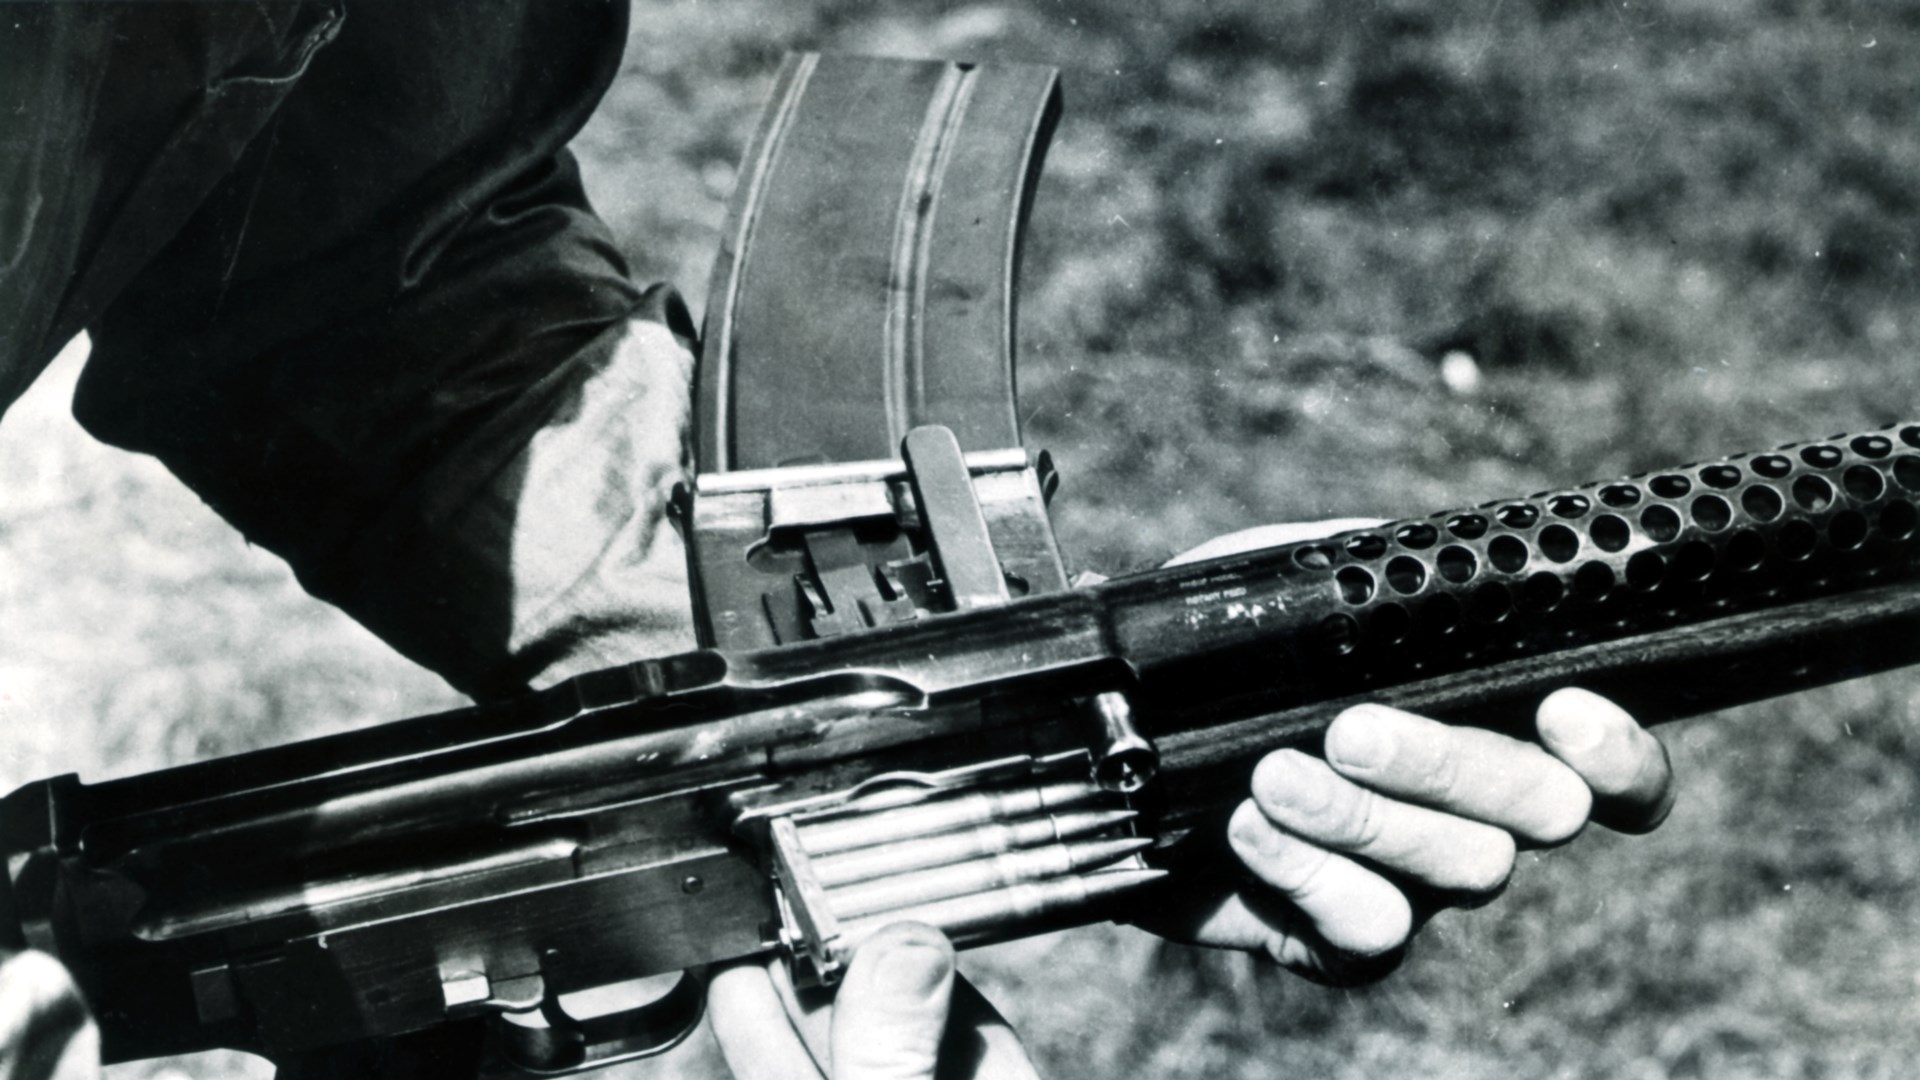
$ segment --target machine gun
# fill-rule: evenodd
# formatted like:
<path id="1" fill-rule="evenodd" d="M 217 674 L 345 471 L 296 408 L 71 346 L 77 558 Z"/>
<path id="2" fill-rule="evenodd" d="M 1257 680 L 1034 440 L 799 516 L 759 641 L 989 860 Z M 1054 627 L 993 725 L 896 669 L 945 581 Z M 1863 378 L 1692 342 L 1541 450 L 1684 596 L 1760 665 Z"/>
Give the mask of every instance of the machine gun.
<path id="1" fill-rule="evenodd" d="M 799 982 L 832 983 L 861 939 L 888 921 L 918 918 L 971 945 L 1141 911 L 1193 826 L 1245 792 L 1245 772 L 1268 751 L 1314 743 L 1340 708 L 1363 699 L 1489 724 L 1516 723 L 1548 689 L 1576 682 L 1664 720 L 1920 661 L 1920 423 L 1414 518 L 1315 540 L 1071 588 L 1046 518 L 1053 470 L 1018 446 L 1011 405 L 1013 269 L 1030 186 L 1057 106 L 1049 71 L 802 57 L 789 62 L 748 158 L 713 293 L 700 386 L 702 475 L 678 496 L 705 649 L 595 672 L 522 698 L 100 784 L 63 776 L 27 785 L 0 801 L 0 938 L 53 952 L 73 970 L 95 1009 L 110 1062 L 225 1046 L 285 1058 L 484 1016 L 492 1069 L 557 1074 L 660 1051 L 699 1020 L 696 977 L 633 1009 L 587 1016 L 580 991 L 744 957 L 786 956 Z M 893 193 L 885 215 L 845 211 L 848 160 Z"/>

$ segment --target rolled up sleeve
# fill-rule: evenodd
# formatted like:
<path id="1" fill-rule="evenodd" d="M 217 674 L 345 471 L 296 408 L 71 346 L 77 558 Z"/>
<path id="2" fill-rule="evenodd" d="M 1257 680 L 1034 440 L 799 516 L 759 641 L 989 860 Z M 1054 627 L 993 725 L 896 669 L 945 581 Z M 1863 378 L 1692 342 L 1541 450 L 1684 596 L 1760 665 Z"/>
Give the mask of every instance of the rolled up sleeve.
<path id="1" fill-rule="evenodd" d="M 661 519 L 666 492 L 682 467 L 692 324 L 671 291 L 636 289 L 612 238 L 591 210 L 566 147 L 616 73 L 626 30 L 624 5 L 599 1 L 472 0 L 458 4 L 350 4 L 344 25 L 232 171 L 169 246 L 138 275 L 93 328 L 94 352 L 76 398 L 76 415 L 98 438 L 156 456 L 254 542 L 285 557 L 308 591 L 343 608 L 403 652 L 479 698 L 508 694 L 596 665 L 689 642 L 678 560 Z"/>

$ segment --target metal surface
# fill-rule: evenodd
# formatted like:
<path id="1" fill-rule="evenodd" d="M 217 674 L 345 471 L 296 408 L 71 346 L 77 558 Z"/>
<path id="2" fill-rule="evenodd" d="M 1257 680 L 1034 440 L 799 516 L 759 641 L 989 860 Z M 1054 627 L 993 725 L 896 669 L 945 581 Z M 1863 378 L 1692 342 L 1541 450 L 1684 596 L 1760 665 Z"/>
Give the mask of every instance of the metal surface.
<path id="1" fill-rule="evenodd" d="M 1054 928 L 1063 919 L 1077 917 L 1086 922 L 1089 914 L 1166 879 L 1165 870 L 1115 870 L 1054 878 L 1046 881 L 1011 885 L 1004 888 L 887 912 L 883 915 L 850 921 L 843 926 L 843 934 L 852 947 L 894 921 L 913 921 L 932 925 L 962 944 L 981 944 L 1021 930 L 1035 932 L 1038 927 Z"/>
<path id="2" fill-rule="evenodd" d="M 1175 587 L 1181 603 L 1115 622 L 1122 639 L 1261 642 L 1261 662 L 1280 698 L 1312 699 L 1335 685 L 1383 685 L 1505 657 L 1553 650 L 1889 579 L 1912 571 L 1920 522 L 1920 426 L 1898 425 L 1881 431 L 1777 449 L 1412 519 L 1218 562 L 1219 574 L 1190 576 Z M 1155 589 L 1146 574 L 1120 590 Z"/>
<path id="3" fill-rule="evenodd" d="M 1920 660 L 1920 424 L 1527 497 L 1069 590 L 1046 515 L 1051 467 L 1019 452 L 1012 392 L 1015 266 L 1033 178 L 1058 105 L 1051 71 L 801 56 L 787 66 L 746 167 L 716 275 L 698 391 L 701 481 L 678 501 L 707 641 L 727 647 L 597 671 L 527 698 L 93 786 L 69 777 L 27 785 L 0 802 L 2 942 L 43 947 L 69 965 L 94 1007 L 110 1062 L 229 1046 L 279 1058 L 485 1014 L 541 1017 L 495 1038 L 520 1070 L 561 1071 L 667 1046 L 692 1023 L 687 984 L 656 1006 L 585 1018 L 555 1011 L 567 994 L 610 983 L 791 949 L 829 980 L 866 935 L 900 917 L 930 922 L 969 945 L 1106 916 L 1160 879 L 1132 850 L 1241 795 L 1252 763 L 1279 746 L 1312 746 L 1339 707 L 1366 699 L 1491 723 L 1574 680 L 1662 720 Z M 926 423 L 953 434 L 917 436 L 896 464 L 900 439 Z"/>
<path id="4" fill-rule="evenodd" d="M 1041 846 L 915 872 L 908 872 L 828 891 L 827 902 L 839 918 L 848 920 L 915 907 L 942 900 L 1001 889 L 1016 884 L 1045 880 L 1112 865 L 1149 847 L 1153 841 L 1138 837 Z"/>
<path id="5" fill-rule="evenodd" d="M 1060 107 L 1054 71 L 1022 65 L 979 65 L 800 54 L 788 59 L 743 164 L 712 279 L 697 392 L 697 462 L 703 474 L 817 461 L 834 462 L 891 457 L 907 431 L 922 424 L 945 424 L 972 450 L 1019 446 L 1013 387 L 1016 293 L 1020 245 L 1034 184 Z"/>
<path id="6" fill-rule="evenodd" d="M 921 837 L 811 859 L 816 878 L 826 887 L 842 886 L 1061 841 L 1081 839 L 1120 828 L 1138 816 L 1135 811 L 1090 811 L 1062 813 L 1004 823 L 996 822 L 953 833 Z"/>
<path id="7" fill-rule="evenodd" d="M 675 519 L 685 537 L 701 643 L 729 649 L 761 648 L 849 632 L 955 608 L 949 590 L 936 586 L 935 547 L 906 461 L 890 459 L 704 475 L 675 494 Z M 1021 595 L 1064 590 L 1068 582 L 1048 517 L 1045 491 L 1051 474 L 1044 457 L 1031 458 L 1023 451 L 990 451 L 963 455 L 975 503 L 986 530 L 1002 594 L 1015 582 Z M 986 556 L 955 551 L 977 578 L 987 576 Z M 968 586 L 968 602 L 976 604 L 981 590 Z"/>
<path id="8" fill-rule="evenodd" d="M 532 1006 L 498 1014 L 489 1025 L 489 1043 L 481 1071 L 483 1077 L 525 1074 L 556 1077 L 653 1057 L 677 1046 L 696 1030 L 704 1015 L 705 981 L 692 973 L 678 975 L 668 991 L 640 1004 L 583 1015 L 572 1012 L 566 998 L 548 995 Z"/>
<path id="9" fill-rule="evenodd" d="M 1062 780 L 1016 788 L 963 793 L 912 806 L 826 822 L 806 828 L 800 840 L 809 855 L 819 856 L 982 826 L 1013 819 L 1081 807 L 1101 799 L 1104 793 L 1096 785 L 1076 780 Z"/>
<path id="10" fill-rule="evenodd" d="M 1131 704 L 1124 692 L 1108 691 L 1089 698 L 1086 708 L 1092 728 L 1091 743 L 1092 778 L 1104 789 L 1129 794 L 1140 791 L 1158 771 L 1158 752 L 1136 725 Z"/>
<path id="11" fill-rule="evenodd" d="M 924 453 L 936 499 L 833 475 L 848 463 L 892 458 L 916 427 L 940 425 L 970 451 L 1001 451 L 1019 446 L 1014 380 L 1017 270 L 1032 192 L 1060 105 L 1051 69 L 800 54 L 788 59 L 743 164 L 713 276 L 696 388 L 698 485 L 675 498 L 676 517 L 686 541 L 700 643 L 740 650 L 850 634 L 939 612 L 1001 602 L 1010 594 L 1064 589 L 1066 578 L 1044 509 L 1051 479 L 1044 463 L 1005 480 L 929 448 Z M 766 477 L 746 490 L 717 479 L 740 469 Z"/>
<path id="12" fill-rule="evenodd" d="M 1569 680 L 1613 694 L 1653 719 L 1677 717 L 1920 660 L 1920 424 L 1443 514 L 779 648 L 670 656 L 583 676 L 528 698 L 95 785 L 64 778 L 27 785 L 0 801 L 8 902 L 19 933 L 62 958 L 94 1002 L 110 1061 L 227 1046 L 275 1055 L 431 1026 L 472 1007 L 524 1005 L 535 977 L 549 995 L 776 949 L 794 911 L 769 890 L 763 835 L 784 822 L 800 862 L 932 837 L 978 837 L 1022 821 L 1093 811 L 1117 799 L 1089 780 L 1088 718 L 1069 704 L 1123 690 L 1162 761 L 1123 829 L 1167 843 L 1197 814 L 1239 796 L 1258 756 L 1283 746 L 1311 746 L 1339 707 L 1363 699 L 1496 724 Z M 977 942 L 1107 914 L 1089 891 L 1125 893 L 1151 879 L 1097 873 L 1013 884 L 838 924 L 827 959 L 842 957 L 878 919 L 922 916 Z M 828 883 L 806 905 L 832 917 Z"/>
<path id="13" fill-rule="evenodd" d="M 783 817 L 769 822 L 768 847 L 772 857 L 782 923 L 782 942 L 797 965 L 803 965 L 795 972 L 802 982 L 833 982 L 844 970 L 848 951 L 841 948 L 840 924 L 823 886 L 813 872 L 811 864 L 793 821 Z"/>
<path id="14" fill-rule="evenodd" d="M 951 431 L 939 425 L 913 428 L 902 442 L 902 454 L 935 566 L 943 583 L 953 610 L 967 610 L 1003 604 L 1011 598 L 1005 573 L 999 563 L 993 540 L 958 443 Z"/>
<path id="15" fill-rule="evenodd" d="M 863 795 L 849 792 L 812 810 L 790 808 L 767 819 L 767 834 L 780 886 L 783 939 L 796 958 L 794 976 L 802 986 L 838 981 L 862 935 L 846 933 L 848 922 L 986 893 L 998 893 L 1130 860 L 1130 869 L 1146 869 L 1135 856 L 1153 843 L 1120 830 L 1136 818 L 1132 811 L 1072 809 L 1112 801 L 1099 787 L 1084 780 L 1085 755 L 1065 755 L 1044 764 L 1030 760 L 1024 764 L 1025 780 L 1008 786 L 1000 769 L 955 778 L 957 786 L 897 787 Z M 1046 913 L 1063 912 L 1085 902 L 1050 892 Z M 1021 901 L 1010 908 L 1008 928 L 1036 917 Z M 979 922 L 968 930 L 982 939 L 997 928 Z M 1063 828 L 1077 838 L 1061 840 Z"/>

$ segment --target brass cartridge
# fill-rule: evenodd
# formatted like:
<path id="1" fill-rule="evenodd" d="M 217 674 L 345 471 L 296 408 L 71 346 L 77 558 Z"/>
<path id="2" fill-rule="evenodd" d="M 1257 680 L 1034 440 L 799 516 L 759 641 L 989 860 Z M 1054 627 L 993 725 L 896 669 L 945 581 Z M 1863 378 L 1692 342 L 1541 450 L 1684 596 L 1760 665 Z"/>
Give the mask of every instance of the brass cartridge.
<path id="1" fill-rule="evenodd" d="M 817 857 L 812 860 L 815 875 L 822 885 L 832 888 L 899 874 L 957 863 L 1016 850 L 1087 837 L 1122 826 L 1137 816 L 1134 811 L 1077 811 L 1004 823 L 987 824 L 971 829 Z"/>
<path id="2" fill-rule="evenodd" d="M 1152 840 L 1137 838 L 1050 845 L 999 854 L 984 858 L 860 883 L 828 892 L 828 902 L 836 917 L 846 920 L 907 908 L 919 907 L 939 901 L 1109 866 L 1152 845 Z"/>

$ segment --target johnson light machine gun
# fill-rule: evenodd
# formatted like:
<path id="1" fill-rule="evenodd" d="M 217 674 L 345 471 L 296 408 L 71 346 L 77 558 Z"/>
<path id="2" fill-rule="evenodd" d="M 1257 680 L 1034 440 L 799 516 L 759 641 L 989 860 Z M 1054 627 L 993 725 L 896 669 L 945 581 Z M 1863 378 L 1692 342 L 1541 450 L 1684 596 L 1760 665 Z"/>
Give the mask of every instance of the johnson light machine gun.
<path id="1" fill-rule="evenodd" d="M 1495 724 L 1523 716 L 1548 689 L 1577 682 L 1660 719 L 1687 715 L 1920 660 L 1920 425 L 1903 425 L 1406 520 L 1317 540 L 1071 588 L 1047 516 L 1052 467 L 1020 447 L 1012 394 L 1015 271 L 1026 209 L 1059 101 L 1050 70 L 803 56 L 789 60 L 743 168 L 714 282 L 698 389 L 699 477 L 678 494 L 703 650 L 598 671 L 526 697 L 106 783 L 59 777 L 27 785 L 0 802 L 0 940 L 53 952 L 75 973 L 97 1013 L 109 1062 L 228 1046 L 283 1060 L 345 1044 L 484 1017 L 490 1070 L 558 1074 L 663 1050 L 698 1022 L 701 990 L 692 976 L 640 1007 L 585 1016 L 575 992 L 742 957 L 784 955 L 801 983 L 832 983 L 863 936 L 894 919 L 919 918 L 974 944 L 1140 911 L 1186 832 L 1242 794 L 1251 764 L 1281 746 L 1310 747 L 1340 708 L 1362 699 Z"/>

